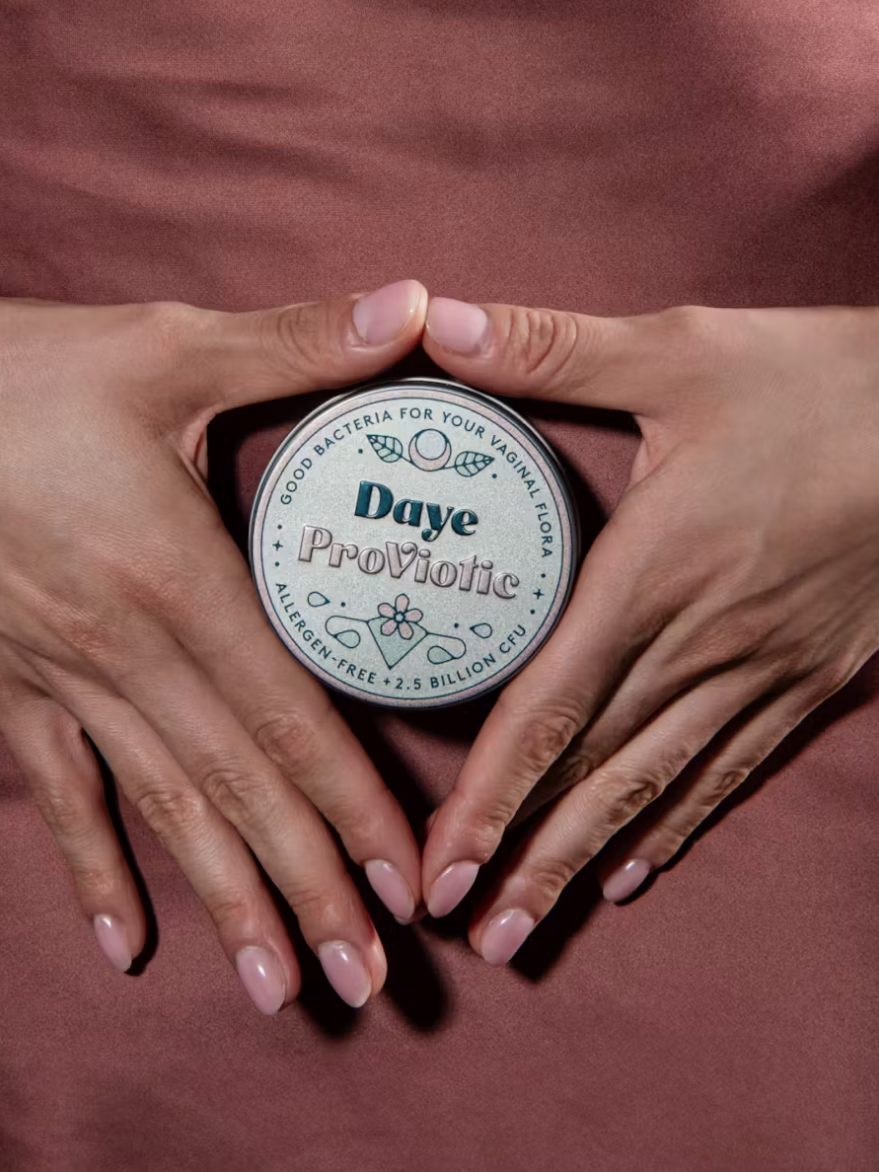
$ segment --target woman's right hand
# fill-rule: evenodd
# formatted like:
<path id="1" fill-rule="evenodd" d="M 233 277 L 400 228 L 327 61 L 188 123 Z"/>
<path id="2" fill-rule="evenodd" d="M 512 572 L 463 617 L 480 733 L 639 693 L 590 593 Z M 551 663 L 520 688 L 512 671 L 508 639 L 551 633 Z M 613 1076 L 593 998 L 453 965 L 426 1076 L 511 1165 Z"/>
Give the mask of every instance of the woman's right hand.
<path id="1" fill-rule="evenodd" d="M 304 936 L 340 997 L 358 1007 L 381 988 L 387 970 L 382 945 L 323 819 L 327 818 L 393 914 L 406 921 L 420 902 L 420 855 L 406 818 L 320 685 L 283 649 L 264 616 L 247 568 L 206 490 L 206 428 L 213 415 L 242 404 L 349 384 L 377 374 L 419 343 L 427 304 L 425 288 L 408 280 L 366 296 L 235 315 L 170 304 L 91 308 L 12 300 L 0 303 L 0 725 L 73 874 L 79 899 L 109 960 L 125 971 L 145 944 L 144 912 L 105 805 L 99 766 L 84 733 L 98 746 L 118 784 L 177 861 L 213 918 L 222 945 L 260 1011 L 274 1013 L 298 994 L 299 970 L 290 940 L 248 847 L 295 911 Z"/>

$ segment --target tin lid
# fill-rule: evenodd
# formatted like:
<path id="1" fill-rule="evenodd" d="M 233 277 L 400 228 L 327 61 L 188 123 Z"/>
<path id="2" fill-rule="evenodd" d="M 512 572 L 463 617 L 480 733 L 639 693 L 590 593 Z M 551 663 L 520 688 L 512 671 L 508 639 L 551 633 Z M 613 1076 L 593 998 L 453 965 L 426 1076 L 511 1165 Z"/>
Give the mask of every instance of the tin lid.
<path id="1" fill-rule="evenodd" d="M 368 702 L 402 708 L 442 706 L 467 700 L 500 686 L 523 667 L 548 637 L 569 598 L 579 557 L 579 535 L 574 503 L 560 464 L 542 437 L 506 404 L 449 379 L 405 378 L 371 383 L 329 401 L 305 418 L 284 440 L 263 475 L 251 514 L 250 555 L 256 586 L 273 627 L 290 651 L 328 686 Z"/>

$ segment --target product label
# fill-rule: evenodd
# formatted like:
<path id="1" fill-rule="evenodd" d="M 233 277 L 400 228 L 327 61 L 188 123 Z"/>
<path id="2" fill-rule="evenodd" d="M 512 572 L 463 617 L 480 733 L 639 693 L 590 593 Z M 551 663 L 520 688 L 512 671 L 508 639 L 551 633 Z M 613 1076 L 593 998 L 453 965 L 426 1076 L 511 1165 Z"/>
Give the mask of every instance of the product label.
<path id="1" fill-rule="evenodd" d="M 258 587 L 271 621 L 291 651 L 330 686 L 375 702 L 403 706 L 440 705 L 467 698 L 498 685 L 524 665 L 552 628 L 567 597 L 573 572 L 574 537 L 567 499 L 553 466 L 531 434 L 490 402 L 420 382 L 362 391 L 333 404 L 289 436 L 264 479 L 254 510 L 251 554 Z"/>

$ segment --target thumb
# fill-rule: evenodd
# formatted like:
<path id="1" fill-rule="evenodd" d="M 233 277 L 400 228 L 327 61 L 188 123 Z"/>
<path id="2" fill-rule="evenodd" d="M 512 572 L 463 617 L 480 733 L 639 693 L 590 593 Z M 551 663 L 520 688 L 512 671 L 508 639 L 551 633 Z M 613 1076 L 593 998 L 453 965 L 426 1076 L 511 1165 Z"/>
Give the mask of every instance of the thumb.
<path id="1" fill-rule="evenodd" d="M 240 314 L 217 314 L 201 342 L 202 353 L 207 359 L 210 374 L 203 384 L 213 410 L 224 411 L 245 404 L 343 386 L 373 377 L 405 356 L 421 340 L 428 299 L 427 289 L 415 280 L 403 280 L 369 293 Z"/>
<path id="2" fill-rule="evenodd" d="M 441 366 L 470 385 L 502 395 L 550 399 L 648 415 L 655 370 L 657 323 L 662 315 L 626 318 L 603 318 L 556 310 L 528 308 L 497 304 L 476 305 L 444 298 L 430 298 L 423 349 Z"/>

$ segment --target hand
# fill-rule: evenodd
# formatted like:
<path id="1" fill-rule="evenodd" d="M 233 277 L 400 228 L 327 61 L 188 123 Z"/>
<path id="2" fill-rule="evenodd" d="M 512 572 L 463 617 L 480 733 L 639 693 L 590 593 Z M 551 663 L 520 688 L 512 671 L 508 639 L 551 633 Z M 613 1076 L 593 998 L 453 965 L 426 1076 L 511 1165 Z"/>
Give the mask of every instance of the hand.
<path id="1" fill-rule="evenodd" d="M 431 829 L 424 856 L 423 883 L 430 911 L 445 915 L 462 897 L 539 780 L 553 766 L 555 785 L 567 791 L 542 822 L 471 927 L 471 943 L 490 963 L 506 962 L 552 906 L 569 880 L 628 823 L 627 833 L 611 844 L 602 882 L 606 899 L 629 897 L 650 871 L 667 862 L 699 824 L 809 712 L 843 685 L 879 647 L 879 311 L 850 309 L 739 311 L 685 308 L 645 317 L 615 320 L 495 305 L 479 308 L 437 298 L 429 306 L 425 347 L 437 362 L 467 383 L 498 393 L 633 411 L 643 435 L 626 492 L 586 559 L 570 607 L 543 651 L 502 693 Z M 670 786 L 654 816 L 642 811 Z"/>
<path id="2" fill-rule="evenodd" d="M 119 785 L 177 861 L 214 920 L 221 943 L 258 1008 L 273 1013 L 298 993 L 299 972 L 292 946 L 248 845 L 297 915 L 302 931 L 341 998 L 357 1006 L 381 988 L 387 970 L 382 946 L 322 816 L 331 823 L 392 912 L 406 920 L 420 901 L 420 855 L 406 819 L 321 687 L 282 647 L 264 616 L 249 575 L 205 488 L 207 424 L 215 414 L 245 403 L 348 384 L 374 375 L 415 347 L 421 336 L 428 295 L 417 282 L 401 282 L 365 297 L 235 315 L 165 304 L 94 308 L 6 300 L 0 307 L 0 724 L 75 879 L 79 900 L 111 962 L 124 971 L 144 945 L 145 917 L 103 801 L 100 772 L 84 730 L 106 759 Z"/>

